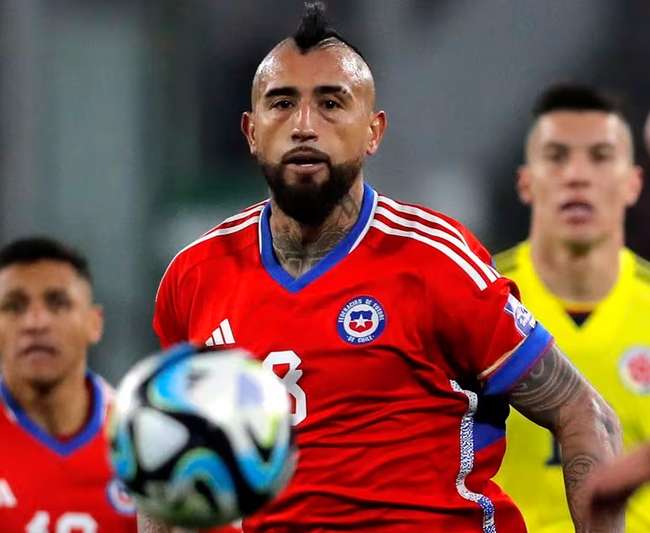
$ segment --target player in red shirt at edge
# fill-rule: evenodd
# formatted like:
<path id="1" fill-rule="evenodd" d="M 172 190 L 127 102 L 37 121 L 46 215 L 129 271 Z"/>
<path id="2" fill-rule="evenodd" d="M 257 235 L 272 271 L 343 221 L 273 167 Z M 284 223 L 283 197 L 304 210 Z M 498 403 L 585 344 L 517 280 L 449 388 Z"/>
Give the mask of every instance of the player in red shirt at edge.
<path id="1" fill-rule="evenodd" d="M 240 346 L 248 349 L 282 377 L 295 403 L 294 421 L 300 453 L 296 474 L 287 489 L 274 501 L 242 523 L 246 533 L 308 533 L 339 531 L 414 533 L 441 531 L 518 533 L 527 530 L 517 508 L 491 479 L 499 467 L 505 447 L 504 424 L 509 404 L 554 433 L 563 451 L 563 466 L 572 514 L 578 531 L 622 531 L 622 509 L 595 516 L 580 494 L 592 468 L 619 451 L 620 433 L 616 416 L 560 352 L 549 334 L 519 302 L 517 287 L 491 268 L 491 258 L 474 236 L 455 220 L 426 208 L 398 202 L 377 193 L 363 178 L 364 157 L 376 153 L 386 126 L 386 113 L 374 110 L 375 91 L 371 70 L 359 51 L 325 24 L 321 4 L 309 4 L 297 33 L 276 45 L 258 66 L 252 85 L 252 110 L 242 116 L 242 129 L 268 183 L 272 197 L 232 216 L 178 253 L 163 276 L 156 300 L 154 327 L 164 347 L 187 339 L 210 346 Z M 140 531 L 166 531 L 164 526 L 149 522 Z"/>
<path id="2" fill-rule="evenodd" d="M 108 384 L 97 375 L 87 370 L 87 353 L 90 346 L 100 340 L 103 328 L 102 310 L 93 300 L 90 273 L 85 258 L 61 243 L 46 238 L 25 238 L 6 245 L 0 251 L 0 531 L 22 533 L 135 533 L 137 529 L 135 506 L 113 475 L 108 459 L 107 414 L 111 405 L 113 393 Z"/>

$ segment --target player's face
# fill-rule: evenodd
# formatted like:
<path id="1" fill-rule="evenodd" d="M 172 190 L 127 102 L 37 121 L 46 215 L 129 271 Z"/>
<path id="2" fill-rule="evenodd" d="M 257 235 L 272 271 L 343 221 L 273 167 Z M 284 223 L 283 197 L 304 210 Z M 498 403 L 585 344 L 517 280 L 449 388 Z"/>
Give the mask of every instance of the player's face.
<path id="1" fill-rule="evenodd" d="M 256 83 L 253 111 L 243 115 L 242 128 L 248 140 L 251 152 L 259 162 L 275 199 L 283 210 L 301 222 L 318 225 L 347 191 L 360 173 L 363 159 L 377 150 L 385 125 L 385 113 L 373 111 L 374 88 L 368 67 L 351 51 L 342 45 L 313 50 L 303 55 L 295 46 L 287 44 L 276 49 L 263 63 Z"/>
<path id="2" fill-rule="evenodd" d="M 532 207 L 532 228 L 566 244 L 579 247 L 589 247 L 614 235 L 622 236 L 626 208 L 637 202 L 641 187 L 640 169 L 632 163 L 629 133 L 621 119 L 613 114 L 598 112 L 557 111 L 542 116 L 531 133 L 528 144 L 528 162 L 520 171 L 518 186 L 521 199 Z"/>
<path id="3" fill-rule="evenodd" d="M 89 283 L 77 274 L 73 267 L 63 261 L 42 260 L 32 263 L 10 265 L 0 270 L 0 359 L 2 374 L 13 383 L 42 387 L 50 387 L 64 380 L 69 374 L 84 371 L 88 346 L 100 340 L 103 325 L 101 310 L 93 303 Z"/>

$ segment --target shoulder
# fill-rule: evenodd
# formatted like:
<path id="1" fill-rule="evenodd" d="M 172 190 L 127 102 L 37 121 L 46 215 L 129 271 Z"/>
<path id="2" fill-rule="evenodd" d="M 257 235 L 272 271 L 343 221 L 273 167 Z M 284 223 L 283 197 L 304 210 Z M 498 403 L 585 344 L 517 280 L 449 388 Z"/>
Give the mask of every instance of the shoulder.
<path id="1" fill-rule="evenodd" d="M 474 235 L 458 221 L 447 215 L 422 205 L 407 203 L 395 200 L 383 195 L 378 195 L 375 220 L 381 222 L 379 229 L 409 230 L 422 232 L 426 235 L 434 237 L 447 236 L 460 241 L 463 245 L 480 244 Z M 392 234 L 400 236 L 400 232 L 395 230 Z M 384 232 L 390 234 L 388 230 Z"/>
<path id="2" fill-rule="evenodd" d="M 528 244 L 526 240 L 523 242 L 519 243 L 512 247 L 499 252 L 494 255 L 494 263 L 497 270 L 503 275 L 507 275 L 519 269 L 524 258 L 522 252 Z"/>
<path id="3" fill-rule="evenodd" d="M 630 286 L 630 291 L 635 301 L 635 307 L 650 310 L 650 262 L 626 248 L 624 251 L 624 261 L 628 264 L 633 266 L 623 266 L 623 275 L 627 274 L 627 282 Z"/>
<path id="4" fill-rule="evenodd" d="M 9 392 L 0 375 L 0 424 L 10 423 L 10 425 L 16 425 L 15 423 L 17 419 L 16 410 L 20 408 Z"/>
<path id="5" fill-rule="evenodd" d="M 184 247 L 173 257 L 161 279 L 161 283 L 170 277 L 179 277 L 196 266 L 206 261 L 226 259 L 235 255 L 245 248 L 257 242 L 258 225 L 261 214 L 266 204 L 266 200 L 249 207 L 223 221 Z"/>
<path id="6" fill-rule="evenodd" d="M 635 279 L 642 284 L 647 287 L 647 290 L 650 290 L 650 261 L 645 259 L 631 251 L 628 251 L 632 256 L 634 260 L 634 266 L 635 264 L 634 273 Z"/>
<path id="7" fill-rule="evenodd" d="M 90 424 L 93 424 L 92 420 L 96 420 L 97 427 L 108 427 L 109 419 L 109 415 L 114 406 L 116 398 L 116 390 L 104 377 L 90 369 L 86 370 L 86 383 L 90 384 L 92 392 L 92 415 Z"/>
<path id="8" fill-rule="evenodd" d="M 7 404 L 2 396 L 0 394 L 0 426 L 7 424 L 11 421 L 15 421 L 15 416 L 12 410 Z"/>
<path id="9" fill-rule="evenodd" d="M 116 392 L 115 388 L 102 376 L 89 369 L 87 373 L 88 378 L 93 386 L 95 393 L 101 400 L 104 406 L 109 406 L 114 403 Z"/>
<path id="10" fill-rule="evenodd" d="M 472 280 L 481 290 L 498 277 L 490 265 L 491 261 L 490 255 L 475 236 L 460 222 L 449 216 L 424 206 L 397 201 L 379 194 L 374 217 L 371 226 L 375 229 L 384 234 L 386 242 L 382 243 L 386 248 L 409 254 L 414 262 L 424 261 L 426 265 L 434 267 L 436 274 L 448 269 Z"/>

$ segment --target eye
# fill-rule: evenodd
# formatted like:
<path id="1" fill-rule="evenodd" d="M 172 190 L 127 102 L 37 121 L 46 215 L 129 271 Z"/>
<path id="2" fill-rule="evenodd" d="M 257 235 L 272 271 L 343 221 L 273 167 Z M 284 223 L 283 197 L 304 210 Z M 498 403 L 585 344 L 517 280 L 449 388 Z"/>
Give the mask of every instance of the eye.
<path id="1" fill-rule="evenodd" d="M 3 301 L 0 305 L 0 311 L 4 313 L 17 314 L 24 312 L 27 307 L 27 302 L 22 299 L 10 299 Z"/>
<path id="2" fill-rule="evenodd" d="M 592 156 L 592 157 L 595 162 L 602 162 L 610 160 L 611 158 L 609 154 L 597 153 Z"/>
<path id="3" fill-rule="evenodd" d="M 593 161 L 598 162 L 605 162 L 613 159 L 613 154 L 611 150 L 607 149 L 603 149 L 601 150 L 596 150 L 591 153 L 591 157 Z"/>
<path id="4" fill-rule="evenodd" d="M 283 99 L 272 103 L 271 108 L 285 110 L 290 108 L 293 107 L 293 103 L 289 100 L 287 99 Z"/>
<path id="5" fill-rule="evenodd" d="M 549 149 L 544 152 L 544 158 L 548 161 L 555 163 L 560 163 L 566 160 L 568 156 L 568 151 L 563 149 Z"/>
<path id="6" fill-rule="evenodd" d="M 336 100 L 330 99 L 325 99 L 322 104 L 327 110 L 331 110 L 339 108 L 341 108 L 341 106 Z"/>
<path id="7" fill-rule="evenodd" d="M 71 301 L 69 297 L 65 294 L 59 292 L 55 292 L 47 295 L 46 300 L 46 305 L 50 311 L 55 312 L 71 308 Z"/>

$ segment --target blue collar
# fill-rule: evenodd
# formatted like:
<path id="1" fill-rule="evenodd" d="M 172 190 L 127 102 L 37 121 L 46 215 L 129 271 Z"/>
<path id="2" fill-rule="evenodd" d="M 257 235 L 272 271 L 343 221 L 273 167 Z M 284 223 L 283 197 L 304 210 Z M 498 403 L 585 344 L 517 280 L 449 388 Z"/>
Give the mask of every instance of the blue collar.
<path id="1" fill-rule="evenodd" d="M 90 418 L 82 430 L 73 438 L 64 442 L 57 439 L 32 421 L 8 390 L 4 382 L 0 379 L 0 398 L 10 409 L 16 418 L 19 425 L 32 436 L 54 452 L 62 456 L 66 456 L 76 451 L 90 441 L 102 427 L 105 404 L 104 394 L 98 376 L 89 371 L 86 376 L 91 385 L 91 398 L 92 412 Z"/>
<path id="2" fill-rule="evenodd" d="M 295 279 L 286 272 L 279 262 L 273 249 L 272 236 L 270 228 L 271 202 L 267 203 L 262 212 L 260 220 L 261 259 L 264 266 L 270 276 L 287 290 L 294 293 L 299 291 L 326 273 L 346 257 L 356 246 L 368 230 L 375 209 L 377 198 L 377 194 L 368 184 L 364 184 L 364 189 L 361 209 L 357 220 L 347 235 L 324 257 L 309 271 Z"/>

